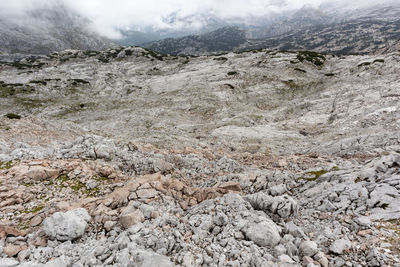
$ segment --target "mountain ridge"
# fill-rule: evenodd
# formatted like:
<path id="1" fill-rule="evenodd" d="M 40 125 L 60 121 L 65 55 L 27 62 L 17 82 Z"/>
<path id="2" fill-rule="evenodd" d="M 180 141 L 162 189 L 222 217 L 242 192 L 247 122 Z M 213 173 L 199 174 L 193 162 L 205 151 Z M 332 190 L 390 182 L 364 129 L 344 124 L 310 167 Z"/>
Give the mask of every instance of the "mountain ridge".
<path id="1" fill-rule="evenodd" d="M 48 54 L 55 51 L 60 51 L 68 49 L 101 50 L 108 48 L 116 44 L 107 38 L 101 36 L 90 29 L 90 21 L 69 9 L 58 1 L 55 5 L 40 7 L 26 12 L 26 14 L 10 18 L 5 15 L 0 13 L 0 52 L 10 54 L 20 53 L 23 54 Z"/>

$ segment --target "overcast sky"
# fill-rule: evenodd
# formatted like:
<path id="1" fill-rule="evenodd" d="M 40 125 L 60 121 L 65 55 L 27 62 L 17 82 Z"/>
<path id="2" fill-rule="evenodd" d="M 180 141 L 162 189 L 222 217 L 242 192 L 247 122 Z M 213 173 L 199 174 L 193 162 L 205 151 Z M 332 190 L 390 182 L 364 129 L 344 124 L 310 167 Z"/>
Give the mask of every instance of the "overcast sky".
<path id="1" fill-rule="evenodd" d="M 276 13 L 300 8 L 305 5 L 309 5 L 317 7 L 321 4 L 328 2 L 340 2 L 344 5 L 368 4 L 372 2 L 380 3 L 383 1 L 373 0 L 269 0 L 0 0 L 0 13 L 11 15 L 23 14 L 26 10 L 53 2 L 61 1 L 67 6 L 75 10 L 92 21 L 94 29 L 107 36 L 113 38 L 120 37 L 116 28 L 124 28 L 133 25 L 144 27 L 152 26 L 156 28 L 181 27 L 201 27 L 201 21 L 194 20 L 191 25 L 183 25 L 178 23 L 171 25 L 164 22 L 163 18 L 174 12 L 179 18 L 191 15 L 204 13 L 211 14 L 223 19 L 238 17 L 261 16 L 270 14 L 272 12 Z"/>

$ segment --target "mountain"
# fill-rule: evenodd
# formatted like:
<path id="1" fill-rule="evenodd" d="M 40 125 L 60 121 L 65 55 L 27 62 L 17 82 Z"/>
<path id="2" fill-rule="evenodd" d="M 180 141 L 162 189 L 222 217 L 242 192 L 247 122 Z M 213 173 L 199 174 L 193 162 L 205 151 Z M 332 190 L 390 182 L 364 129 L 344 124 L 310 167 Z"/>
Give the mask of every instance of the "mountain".
<path id="1" fill-rule="evenodd" d="M 175 12 L 162 18 L 162 22 L 167 26 L 164 28 L 131 26 L 131 29 L 119 29 L 123 37 L 114 41 L 119 44 L 128 46 L 133 45 L 142 45 L 154 41 L 171 38 L 179 38 L 191 35 L 196 35 L 205 33 L 216 30 L 223 27 L 236 24 L 221 19 L 214 15 L 202 13 L 189 15 L 187 16 L 181 17 Z"/>
<path id="2" fill-rule="evenodd" d="M 334 19 L 334 17 L 326 14 L 325 12 L 320 9 L 304 6 L 304 7 L 291 13 L 284 13 L 280 16 L 275 16 L 273 20 L 267 21 L 260 19 L 253 21 L 253 24 L 241 27 L 246 30 L 249 39 L 257 39 L 270 37 L 279 35 L 284 34 L 290 32 L 294 30 L 304 29 L 310 27 L 318 25 L 325 25 L 331 23 Z"/>
<path id="3" fill-rule="evenodd" d="M 395 42 L 400 39 L 400 19 L 393 21 L 382 21 L 371 19 L 364 19 L 353 20 L 329 25 L 321 25 L 295 31 L 269 38 L 254 40 L 249 40 L 243 50 L 266 48 L 284 50 L 309 50 L 340 55 L 343 54 L 362 54 L 373 53 L 385 48 L 387 44 Z"/>
<path id="4" fill-rule="evenodd" d="M 287 17 L 281 17 L 273 22 L 269 22 L 267 26 L 243 26 L 223 28 L 206 34 L 192 35 L 180 38 L 162 40 L 145 44 L 145 46 L 154 50 L 175 55 L 200 55 L 211 53 L 252 50 L 263 48 L 285 50 L 314 50 L 319 52 L 337 54 L 359 54 L 374 53 L 387 49 L 387 44 L 395 44 L 400 38 L 400 4 L 391 6 L 375 6 L 371 8 L 353 11 L 343 11 L 333 14 L 331 9 L 322 10 L 305 7 Z M 393 50 L 396 45 L 391 45 Z"/>
<path id="5" fill-rule="evenodd" d="M 11 17 L 4 13 L 0 13 L 0 52 L 5 53 L 40 54 L 46 54 L 67 49 L 102 50 L 115 44 L 108 39 L 97 34 L 90 29 L 90 21 L 72 11 L 67 8 L 59 1 L 54 4 L 49 6 L 42 6 L 29 11 L 25 14 L 18 17 Z"/>
<path id="6" fill-rule="evenodd" d="M 232 51 L 247 41 L 246 35 L 245 31 L 241 30 L 237 27 L 230 26 L 218 29 L 218 30 L 199 35 L 192 35 L 180 38 L 170 38 L 146 44 L 143 45 L 148 48 L 164 54 L 181 55 L 198 55 L 210 53 L 216 53 L 228 51 Z"/>

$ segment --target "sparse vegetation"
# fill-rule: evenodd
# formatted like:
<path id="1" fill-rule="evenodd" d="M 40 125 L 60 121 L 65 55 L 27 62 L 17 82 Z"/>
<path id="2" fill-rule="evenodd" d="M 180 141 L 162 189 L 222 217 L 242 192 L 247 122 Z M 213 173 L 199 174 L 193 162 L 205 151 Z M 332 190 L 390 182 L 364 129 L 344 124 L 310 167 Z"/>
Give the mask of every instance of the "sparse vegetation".
<path id="1" fill-rule="evenodd" d="M 5 162 L 1 162 L 0 160 L 0 170 L 9 169 L 13 167 L 13 162 L 11 161 Z"/>
<path id="2" fill-rule="evenodd" d="M 149 49 L 145 48 L 144 48 L 146 52 L 141 53 L 146 56 L 148 56 L 159 60 L 162 61 L 165 59 L 163 58 L 167 56 L 162 54 L 161 54 Z"/>
<path id="3" fill-rule="evenodd" d="M 324 63 L 326 59 L 326 57 L 322 54 L 316 52 L 310 51 L 302 51 L 298 52 L 297 58 L 300 62 L 304 62 L 304 60 L 308 61 L 312 63 L 317 66 L 322 66 Z"/>
<path id="4" fill-rule="evenodd" d="M 218 61 L 224 61 L 224 62 L 228 60 L 228 58 L 224 57 L 216 57 L 218 58 L 214 58 L 213 60 Z"/>
<path id="5" fill-rule="evenodd" d="M 26 210 L 21 213 L 29 213 L 34 214 L 38 212 L 39 212 L 45 208 L 45 206 L 41 205 L 40 205 L 36 207 L 31 210 Z"/>
<path id="6" fill-rule="evenodd" d="M 21 119 L 21 116 L 17 114 L 13 113 L 7 113 L 5 116 L 6 118 L 11 119 Z"/>

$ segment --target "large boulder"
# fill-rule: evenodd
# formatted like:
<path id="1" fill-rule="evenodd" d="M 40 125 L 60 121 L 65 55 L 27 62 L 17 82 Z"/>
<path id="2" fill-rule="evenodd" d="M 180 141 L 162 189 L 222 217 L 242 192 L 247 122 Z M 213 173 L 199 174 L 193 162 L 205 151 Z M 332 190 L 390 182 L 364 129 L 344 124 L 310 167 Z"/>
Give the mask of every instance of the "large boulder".
<path id="1" fill-rule="evenodd" d="M 271 219 L 264 218 L 258 222 L 252 222 L 246 225 L 242 230 L 246 237 L 252 241 L 256 244 L 260 246 L 267 247 L 274 247 L 280 242 L 281 238 L 280 234 L 281 230 Z"/>
<path id="2" fill-rule="evenodd" d="M 87 223 L 91 218 L 86 210 L 82 208 L 78 208 L 64 213 L 62 212 L 58 212 L 54 213 L 51 217 L 46 218 L 43 223 L 44 225 L 44 231 L 47 236 L 51 239 L 55 239 L 59 241 L 63 241 L 72 240 L 76 239 L 82 236 L 86 230 L 88 225 Z"/>

